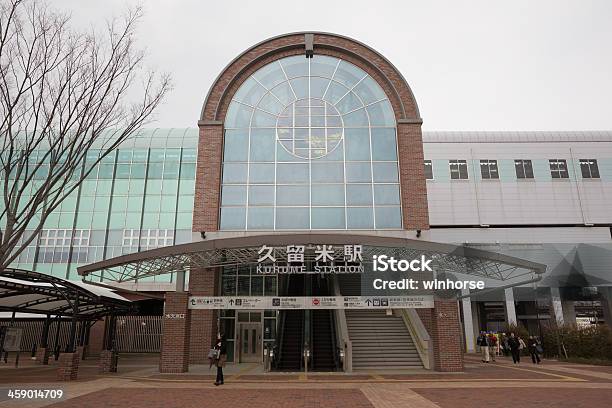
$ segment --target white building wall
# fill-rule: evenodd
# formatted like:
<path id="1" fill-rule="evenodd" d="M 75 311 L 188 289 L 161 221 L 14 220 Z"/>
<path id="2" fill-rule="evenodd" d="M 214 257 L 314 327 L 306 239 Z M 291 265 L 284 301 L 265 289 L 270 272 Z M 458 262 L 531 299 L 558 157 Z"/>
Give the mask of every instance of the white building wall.
<path id="1" fill-rule="evenodd" d="M 564 134 L 557 136 L 546 134 L 508 134 L 492 133 L 487 139 L 487 134 L 473 133 L 460 134 L 451 142 L 451 133 L 429 133 L 424 134 L 424 159 L 433 161 L 434 179 L 427 181 L 430 222 L 431 226 L 524 225 L 545 225 L 612 224 L 612 132 L 603 133 L 596 141 L 583 141 L 580 135 Z M 450 180 L 448 161 L 453 159 L 468 160 L 469 180 Z M 499 180 L 481 180 L 479 163 L 481 159 L 497 159 L 500 176 Z M 582 179 L 579 163 L 579 159 L 597 159 L 601 179 Z M 514 159 L 532 159 L 535 179 L 517 179 L 514 166 Z M 569 179 L 552 179 L 548 159 L 565 159 L 568 165 Z M 485 141 L 495 138 L 495 142 Z"/>

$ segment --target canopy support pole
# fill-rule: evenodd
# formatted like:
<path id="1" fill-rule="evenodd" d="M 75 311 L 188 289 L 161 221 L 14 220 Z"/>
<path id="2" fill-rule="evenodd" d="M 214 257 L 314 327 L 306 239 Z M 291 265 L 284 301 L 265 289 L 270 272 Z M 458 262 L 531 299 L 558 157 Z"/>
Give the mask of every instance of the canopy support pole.
<path id="1" fill-rule="evenodd" d="M 71 353 L 75 352 L 75 344 L 77 324 L 79 301 L 78 295 L 74 302 L 73 313 L 71 324 L 69 342 L 66 352 Z"/>

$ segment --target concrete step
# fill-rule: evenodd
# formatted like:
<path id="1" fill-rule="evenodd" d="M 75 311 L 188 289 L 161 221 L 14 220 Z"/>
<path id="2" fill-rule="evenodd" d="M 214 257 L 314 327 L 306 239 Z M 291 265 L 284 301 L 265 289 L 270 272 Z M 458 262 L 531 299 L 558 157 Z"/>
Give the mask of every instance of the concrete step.
<path id="1" fill-rule="evenodd" d="M 347 326 L 349 330 L 349 337 L 352 343 L 353 369 L 396 369 L 422 367 L 422 363 L 415 345 L 402 318 L 395 316 L 388 316 L 385 311 L 380 310 L 366 311 L 346 311 Z"/>

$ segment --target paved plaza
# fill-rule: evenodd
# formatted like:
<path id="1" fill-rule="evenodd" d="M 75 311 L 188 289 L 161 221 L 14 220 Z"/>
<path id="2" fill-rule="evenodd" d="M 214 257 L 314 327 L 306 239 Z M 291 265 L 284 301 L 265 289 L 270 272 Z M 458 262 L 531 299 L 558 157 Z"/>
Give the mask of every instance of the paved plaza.
<path id="1" fill-rule="evenodd" d="M 358 408 L 365 407 L 465 408 L 479 406 L 512 407 L 609 407 L 612 400 L 612 367 L 595 366 L 545 361 L 543 365 L 533 366 L 529 360 L 516 367 L 504 357 L 491 364 L 482 364 L 475 355 L 467 355 L 465 373 L 434 373 L 423 370 L 396 372 L 371 372 L 346 375 L 341 373 L 278 373 L 264 374 L 258 365 L 230 365 L 226 370 L 226 385 L 215 388 L 213 370 L 205 366 L 193 366 L 189 373 L 173 375 L 157 373 L 157 355 L 122 355 L 118 374 L 98 375 L 95 359 L 83 361 L 78 381 L 61 383 L 54 381 L 56 366 L 38 366 L 26 361 L 18 370 L 9 365 L 0 365 L 0 388 L 63 388 L 66 397 L 60 401 L 40 400 L 0 401 L 0 407 L 40 407 L 47 406 L 56 408 L 107 407 L 135 408 L 202 407 L 208 408 L 247 407 L 283 408 L 294 407 Z"/>

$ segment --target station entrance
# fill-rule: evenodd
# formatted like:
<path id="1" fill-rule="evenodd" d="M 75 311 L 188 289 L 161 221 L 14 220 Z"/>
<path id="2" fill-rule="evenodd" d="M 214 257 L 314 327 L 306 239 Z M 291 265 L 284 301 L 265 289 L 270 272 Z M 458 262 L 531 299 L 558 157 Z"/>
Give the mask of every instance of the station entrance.
<path id="1" fill-rule="evenodd" d="M 405 238 L 363 235 L 305 233 L 258 235 L 210 239 L 126 255 L 79 268 L 79 273 L 89 279 L 121 282 L 135 282 L 155 275 L 174 273 L 177 291 L 165 294 L 160 372 L 186 372 L 191 364 L 206 364 L 208 351 L 218 332 L 226 334 L 228 341 L 228 360 L 235 362 L 264 362 L 271 371 L 321 371 L 398 370 L 417 367 L 442 371 L 459 371 L 463 370 L 460 319 L 457 293 L 453 292 L 422 296 L 403 296 L 363 291 L 372 288 L 371 259 L 384 254 L 407 260 L 427 257 L 438 278 L 455 274 L 502 281 L 508 287 L 538 280 L 545 269 L 543 265 L 504 255 L 467 247 Z M 300 266 L 305 273 L 258 273 L 257 268 L 263 264 L 275 267 Z M 346 260 L 347 247 L 358 248 L 361 257 Z M 308 273 L 323 263 L 329 273 Z M 349 265 L 364 273 L 335 273 L 331 271 L 349 270 Z M 303 258 L 293 259 L 295 247 L 299 247 Z M 324 247 L 328 258 L 320 258 Z"/>
<path id="2" fill-rule="evenodd" d="M 237 335 L 236 342 L 238 345 L 239 356 L 237 360 L 241 363 L 247 363 L 262 362 L 263 355 L 262 348 L 263 341 L 262 332 L 262 322 L 241 322 L 237 322 L 238 327 L 236 331 Z M 260 315 L 256 319 L 261 319 L 261 312 L 251 312 L 250 315 Z"/>

